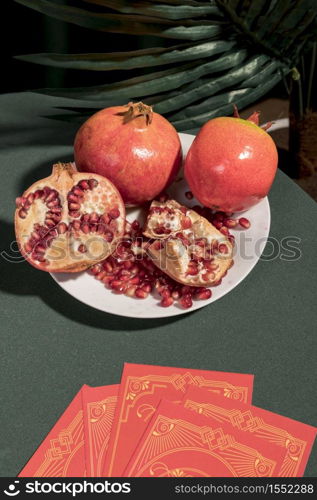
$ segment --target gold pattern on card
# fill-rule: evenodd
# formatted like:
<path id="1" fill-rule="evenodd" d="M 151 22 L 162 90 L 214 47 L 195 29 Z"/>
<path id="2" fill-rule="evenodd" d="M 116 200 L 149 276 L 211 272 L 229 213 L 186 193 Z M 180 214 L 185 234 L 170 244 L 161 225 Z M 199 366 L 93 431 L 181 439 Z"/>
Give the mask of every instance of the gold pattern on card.
<path id="1" fill-rule="evenodd" d="M 278 472 L 278 477 L 296 477 L 299 466 L 303 457 L 307 442 L 296 438 L 284 430 L 266 423 L 262 418 L 253 415 L 251 410 L 242 411 L 238 409 L 228 409 L 207 403 L 200 403 L 190 400 L 186 400 L 183 407 L 191 409 L 199 413 L 213 418 L 220 422 L 229 422 L 232 426 L 237 428 L 242 431 L 250 432 L 255 436 L 285 449 L 285 456 L 281 468 Z"/>
<path id="2" fill-rule="evenodd" d="M 173 461 L 177 461 L 179 454 L 187 450 L 191 452 L 204 453 L 204 462 L 208 465 L 208 459 L 217 459 L 235 477 L 272 477 L 276 465 L 276 461 L 266 458 L 255 449 L 237 442 L 233 436 L 224 432 L 221 426 L 214 428 L 207 426 L 200 426 L 178 419 L 169 418 L 163 415 L 158 415 L 148 432 L 147 436 L 135 458 L 134 463 L 129 467 L 128 476 L 159 475 L 167 475 L 163 468 L 165 458 L 174 454 Z M 209 476 L 211 471 L 196 471 L 196 475 Z M 171 470 L 178 470 L 189 474 L 190 471 L 180 466 Z M 156 466 L 159 462 L 160 467 Z"/>
<path id="3" fill-rule="evenodd" d="M 185 467 L 169 469 L 165 463 L 161 462 L 155 462 L 151 467 L 149 472 L 151 476 L 158 477 L 208 477 L 209 475 L 205 472 L 199 469 L 191 467 Z"/>
<path id="4" fill-rule="evenodd" d="M 128 422 L 130 413 L 133 409 L 139 418 L 142 418 L 141 414 L 145 415 L 142 409 L 142 397 L 153 394 L 158 390 L 168 390 L 171 386 L 178 391 L 181 399 L 185 393 L 188 385 L 192 384 L 206 389 L 211 392 L 244 402 L 248 401 L 248 387 L 241 386 L 235 386 L 226 381 L 210 380 L 198 375 L 194 375 L 189 371 L 185 373 L 175 373 L 169 376 L 161 375 L 127 376 L 123 394 L 123 401 L 120 412 L 109 463 L 107 471 L 107 475 L 111 476 L 115 459 L 116 451 L 118 446 L 121 426 Z M 147 415 L 147 421 L 150 416 L 150 409 Z"/>
<path id="5" fill-rule="evenodd" d="M 87 404 L 88 426 L 88 436 L 90 459 L 90 466 L 89 475 L 93 477 L 100 477 L 102 474 L 102 469 L 106 452 L 109 444 L 110 432 L 113 420 L 117 402 L 117 396 L 111 396 L 98 402 L 91 402 Z"/>
<path id="6" fill-rule="evenodd" d="M 44 460 L 32 477 L 67 477 L 67 473 L 70 465 L 75 456 L 84 444 L 83 413 L 81 409 L 69 425 L 69 426 L 59 432 L 57 437 L 50 440 L 50 446 L 46 451 Z"/>
<path id="7" fill-rule="evenodd" d="M 130 410 L 145 396 L 155 393 L 156 389 L 167 389 L 171 386 L 181 393 L 185 393 L 186 389 L 190 384 L 205 388 L 215 393 L 224 395 L 229 398 L 245 402 L 247 401 L 248 391 L 248 387 L 237 387 L 225 381 L 211 380 L 206 379 L 202 376 L 194 375 L 188 371 L 184 374 L 174 374 L 170 376 L 150 375 L 138 377 L 127 377 L 124 395 L 125 404 L 121 422 L 127 422 Z"/>

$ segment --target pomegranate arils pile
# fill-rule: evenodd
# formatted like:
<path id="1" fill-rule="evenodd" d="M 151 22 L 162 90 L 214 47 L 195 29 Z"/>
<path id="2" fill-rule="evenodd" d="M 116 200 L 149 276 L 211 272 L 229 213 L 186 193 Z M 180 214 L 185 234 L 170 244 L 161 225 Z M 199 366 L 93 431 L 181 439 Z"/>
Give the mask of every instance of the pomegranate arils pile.
<path id="1" fill-rule="evenodd" d="M 45 215 L 44 225 L 37 223 L 34 224 L 33 230 L 28 241 L 24 246 L 25 251 L 29 254 L 31 254 L 33 259 L 43 263 L 47 262 L 44 256 L 47 249 L 58 235 L 67 231 L 67 225 L 61 221 L 62 213 L 62 207 L 59 194 L 55 189 L 46 186 L 42 189 L 36 190 L 34 193 L 30 193 L 26 198 L 24 197 L 17 198 L 16 203 L 17 208 L 19 209 L 18 214 L 20 218 L 25 219 L 32 204 L 37 200 L 41 200 L 46 206 L 48 210 Z"/>
<path id="2" fill-rule="evenodd" d="M 172 279 L 155 266 L 151 260 L 147 257 L 144 247 L 146 244 L 138 221 L 134 221 L 131 225 L 127 221 L 126 232 L 124 238 L 118 246 L 114 254 L 102 262 L 94 265 L 90 268 L 90 272 L 99 280 L 103 282 L 108 288 L 119 294 L 124 294 L 128 296 L 143 299 L 147 298 L 152 291 L 160 297 L 160 305 L 164 307 L 170 307 L 176 300 L 182 307 L 187 308 L 191 307 L 193 298 L 201 300 L 210 298 L 212 292 L 206 288 L 183 286 Z M 158 245 L 163 245 L 163 241 L 158 241 Z"/>
<path id="3" fill-rule="evenodd" d="M 192 308 L 193 300 L 208 300 L 212 295 L 210 288 L 182 285 L 174 280 L 154 265 L 145 252 L 148 242 L 144 237 L 139 223 L 136 219 L 131 225 L 127 220 L 124 238 L 119 244 L 114 254 L 103 261 L 91 267 L 90 271 L 95 277 L 116 293 L 140 299 L 145 299 L 152 293 L 159 296 L 161 307 L 169 307 L 176 302 L 184 309 Z M 176 237 L 182 240 L 185 246 L 192 246 L 192 251 L 187 273 L 195 276 L 199 271 L 198 266 L 202 262 L 205 270 L 203 280 L 208 281 L 214 278 L 214 271 L 218 270 L 218 265 L 213 262 L 213 253 L 218 252 L 224 254 L 229 252 L 227 245 L 214 240 L 213 245 L 209 246 L 204 238 L 195 239 L 194 245 L 187 239 L 183 232 L 177 232 Z M 214 212 L 204 207 L 196 206 L 192 209 L 206 218 L 216 227 L 234 244 L 234 236 L 230 234 L 229 229 L 236 228 L 248 229 L 251 225 L 249 220 L 245 218 L 236 219 L 232 218 L 232 214 L 226 214 L 222 212 Z M 162 215 L 173 216 L 173 210 L 167 207 L 152 207 L 150 212 Z M 186 207 L 182 207 L 183 216 L 182 223 L 182 229 L 190 229 L 192 222 L 190 218 L 186 216 Z M 169 234 L 170 230 L 162 224 L 154 229 L 157 234 Z M 164 248 L 165 240 L 155 240 L 156 251 Z M 219 286 L 223 279 L 219 279 L 213 286 Z M 167 197 L 162 197 L 162 201 L 166 201 Z M 185 195 L 190 199 L 190 195 Z"/>

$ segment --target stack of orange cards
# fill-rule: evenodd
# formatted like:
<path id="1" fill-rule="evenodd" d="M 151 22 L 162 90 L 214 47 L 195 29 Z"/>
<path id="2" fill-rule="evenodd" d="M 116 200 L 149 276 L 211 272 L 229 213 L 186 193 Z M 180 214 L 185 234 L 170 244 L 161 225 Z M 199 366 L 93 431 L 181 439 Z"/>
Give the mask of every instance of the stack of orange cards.
<path id="1" fill-rule="evenodd" d="M 84 385 L 20 473 L 20 477 L 276 477 L 301 477 L 304 473 L 317 429 L 252 405 L 253 375 L 179 368 L 131 364 L 125 363 L 120 385 L 93 387 Z"/>

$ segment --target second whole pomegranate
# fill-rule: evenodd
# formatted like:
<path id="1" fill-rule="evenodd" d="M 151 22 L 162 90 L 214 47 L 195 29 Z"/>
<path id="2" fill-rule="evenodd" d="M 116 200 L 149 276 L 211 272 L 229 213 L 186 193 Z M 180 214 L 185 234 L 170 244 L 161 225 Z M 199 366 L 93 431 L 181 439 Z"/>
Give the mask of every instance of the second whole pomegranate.
<path id="1" fill-rule="evenodd" d="M 235 117 L 220 117 L 210 120 L 201 128 L 190 149 L 185 161 L 185 176 L 191 190 L 200 203 L 214 210 L 219 210 L 225 212 L 237 212 L 246 210 L 257 203 L 268 194 L 276 173 L 278 160 L 277 150 L 274 142 L 264 128 L 259 127 L 258 112 L 253 113 L 247 120 L 241 119 L 235 109 Z"/>

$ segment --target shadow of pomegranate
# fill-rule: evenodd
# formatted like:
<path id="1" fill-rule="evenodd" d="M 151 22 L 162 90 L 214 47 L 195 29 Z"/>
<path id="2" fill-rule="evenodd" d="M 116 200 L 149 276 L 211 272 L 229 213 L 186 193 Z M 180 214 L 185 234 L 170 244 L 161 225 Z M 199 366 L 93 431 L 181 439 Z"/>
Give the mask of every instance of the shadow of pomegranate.
<path id="1" fill-rule="evenodd" d="M 157 319 L 140 319 L 126 318 L 109 314 L 92 308 L 78 301 L 63 291 L 53 280 L 48 273 L 39 271 L 23 260 L 18 251 L 15 241 L 14 225 L 0 219 L 0 275 L 1 277 L 0 288 L 3 292 L 19 296 L 39 296 L 47 305 L 58 313 L 75 322 L 80 324 L 102 329 L 122 331 L 129 331 L 149 329 L 154 330 L 154 329 L 180 320 L 182 316 L 178 317 Z"/>

